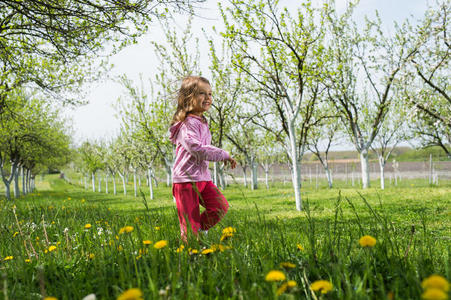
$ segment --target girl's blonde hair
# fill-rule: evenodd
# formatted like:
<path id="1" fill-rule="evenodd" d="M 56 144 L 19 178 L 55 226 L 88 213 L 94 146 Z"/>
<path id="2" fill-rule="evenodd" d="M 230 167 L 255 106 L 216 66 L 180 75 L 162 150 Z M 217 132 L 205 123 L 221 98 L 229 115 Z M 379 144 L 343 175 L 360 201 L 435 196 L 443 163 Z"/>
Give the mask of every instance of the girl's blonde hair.
<path id="1" fill-rule="evenodd" d="M 177 108 L 174 114 L 171 122 L 171 126 L 177 122 L 184 121 L 188 114 L 193 111 L 195 105 L 194 101 L 195 97 L 199 92 L 199 83 L 202 82 L 206 83 L 210 85 L 210 82 L 206 78 L 199 76 L 186 76 L 182 81 L 182 85 L 178 91 L 177 98 Z"/>

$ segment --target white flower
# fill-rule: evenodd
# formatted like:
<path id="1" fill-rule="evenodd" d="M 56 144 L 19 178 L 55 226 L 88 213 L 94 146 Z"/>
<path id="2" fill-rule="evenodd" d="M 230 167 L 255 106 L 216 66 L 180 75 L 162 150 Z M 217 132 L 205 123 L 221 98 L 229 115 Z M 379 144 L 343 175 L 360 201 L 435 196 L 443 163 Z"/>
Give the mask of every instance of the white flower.
<path id="1" fill-rule="evenodd" d="M 82 300 L 95 300 L 97 299 L 95 294 L 91 293 L 93 294 L 90 294 L 84 297 Z"/>

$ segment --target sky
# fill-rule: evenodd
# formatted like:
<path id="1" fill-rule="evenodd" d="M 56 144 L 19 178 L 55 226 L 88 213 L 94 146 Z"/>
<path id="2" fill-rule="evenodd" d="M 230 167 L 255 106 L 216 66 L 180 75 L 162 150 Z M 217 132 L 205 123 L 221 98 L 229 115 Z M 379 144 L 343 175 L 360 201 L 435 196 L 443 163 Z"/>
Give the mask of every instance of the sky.
<path id="1" fill-rule="evenodd" d="M 85 140 L 105 140 L 116 136 L 120 128 L 120 121 L 115 117 L 116 112 L 112 105 L 117 101 L 118 97 L 124 94 L 124 88 L 113 79 L 106 79 L 93 84 L 85 91 L 87 104 L 79 107 L 66 109 L 65 116 L 72 119 L 74 134 L 74 143 L 79 144 Z M 129 46 L 111 58 L 110 63 L 115 65 L 107 77 L 112 78 L 124 74 L 134 80 L 138 80 L 141 73 L 145 80 L 155 76 L 159 63 L 150 41 L 161 41 L 165 39 L 158 22 L 153 22 L 149 32 L 140 38 L 137 44 Z M 357 7 L 355 15 L 358 23 L 362 21 L 364 15 L 374 16 L 377 9 L 380 16 L 385 30 L 390 33 L 393 29 L 393 22 L 401 23 L 406 18 L 412 16 L 417 20 L 422 17 L 430 0 L 361 0 Z M 193 19 L 193 34 L 198 37 L 201 53 L 200 61 L 201 69 L 205 74 L 209 64 L 206 41 L 202 32 L 202 28 L 210 34 L 212 26 L 220 27 L 222 19 L 217 8 L 217 1 L 207 0 L 197 12 L 200 16 Z M 300 0 L 281 0 L 280 5 L 289 7 L 291 12 L 296 7 Z M 346 7 L 348 0 L 335 0 L 336 8 L 339 13 Z M 181 16 L 174 25 L 183 30 L 187 17 Z"/>

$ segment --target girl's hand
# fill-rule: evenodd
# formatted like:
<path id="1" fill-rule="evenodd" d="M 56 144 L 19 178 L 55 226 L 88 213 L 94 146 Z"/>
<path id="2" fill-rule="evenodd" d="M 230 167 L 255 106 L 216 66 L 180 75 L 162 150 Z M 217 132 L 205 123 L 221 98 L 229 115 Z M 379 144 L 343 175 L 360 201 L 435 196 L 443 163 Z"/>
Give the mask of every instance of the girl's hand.
<path id="1" fill-rule="evenodd" d="M 232 169 L 234 169 L 235 168 L 237 163 L 236 160 L 235 160 L 231 157 L 223 162 L 225 162 L 225 164 L 230 163 L 231 170 Z"/>

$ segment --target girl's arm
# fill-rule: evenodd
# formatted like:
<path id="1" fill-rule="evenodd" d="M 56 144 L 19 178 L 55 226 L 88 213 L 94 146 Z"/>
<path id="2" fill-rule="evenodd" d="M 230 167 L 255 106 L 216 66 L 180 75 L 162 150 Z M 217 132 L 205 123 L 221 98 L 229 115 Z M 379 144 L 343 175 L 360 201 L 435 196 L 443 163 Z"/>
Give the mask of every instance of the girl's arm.
<path id="1" fill-rule="evenodd" d="M 228 152 L 219 148 L 215 147 L 211 145 L 202 145 L 200 138 L 200 129 L 196 125 L 189 122 L 185 122 L 184 126 L 181 127 L 180 132 L 181 137 L 180 142 L 183 147 L 194 156 L 198 160 L 217 161 L 221 161 L 228 160 L 231 158 Z"/>

